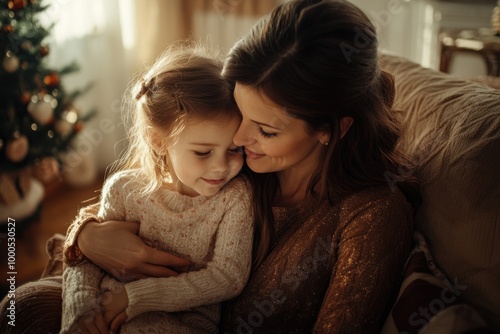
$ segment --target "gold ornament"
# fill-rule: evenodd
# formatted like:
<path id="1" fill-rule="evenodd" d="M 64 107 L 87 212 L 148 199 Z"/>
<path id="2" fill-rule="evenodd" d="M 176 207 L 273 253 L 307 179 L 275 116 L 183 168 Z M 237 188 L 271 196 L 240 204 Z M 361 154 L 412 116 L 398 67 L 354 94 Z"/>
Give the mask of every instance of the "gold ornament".
<path id="1" fill-rule="evenodd" d="M 54 97 L 49 94 L 46 94 L 41 97 L 40 95 L 36 95 L 32 96 L 31 101 L 28 105 L 27 109 L 30 114 L 34 120 L 40 124 L 48 124 L 52 120 L 53 116 L 54 110 L 57 106 L 57 101 Z"/>
<path id="2" fill-rule="evenodd" d="M 6 72 L 11 73 L 12 73 L 18 70 L 19 66 L 19 58 L 13 54 L 9 51 L 8 51 L 5 56 L 5 57 L 2 62 L 3 67 Z"/>
<path id="3" fill-rule="evenodd" d="M 15 163 L 20 162 L 27 156 L 29 147 L 29 142 L 26 136 L 17 134 L 17 138 L 15 138 L 7 143 L 5 151 L 6 156 L 10 161 Z"/>

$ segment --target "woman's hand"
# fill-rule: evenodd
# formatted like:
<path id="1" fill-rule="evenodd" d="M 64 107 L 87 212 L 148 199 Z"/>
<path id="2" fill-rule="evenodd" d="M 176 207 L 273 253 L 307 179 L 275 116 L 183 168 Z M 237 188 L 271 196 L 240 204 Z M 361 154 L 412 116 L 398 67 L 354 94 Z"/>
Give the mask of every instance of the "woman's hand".
<path id="1" fill-rule="evenodd" d="M 123 221 L 108 221 L 101 223 L 93 222 L 87 223 L 80 233 L 77 240 L 78 246 L 85 256 L 95 264 L 109 273 L 121 281 L 130 281 L 136 279 L 148 277 L 164 277 L 177 276 L 179 272 L 186 271 L 186 268 L 192 264 L 187 260 L 162 251 L 157 250 L 146 245 L 138 235 L 139 227 L 139 223 Z"/>
<path id="2" fill-rule="evenodd" d="M 126 310 L 128 306 L 128 296 L 125 288 L 122 289 L 110 291 L 103 292 L 101 295 L 101 309 L 104 317 L 104 321 L 112 333 L 116 333 L 120 327 L 127 319 Z"/>

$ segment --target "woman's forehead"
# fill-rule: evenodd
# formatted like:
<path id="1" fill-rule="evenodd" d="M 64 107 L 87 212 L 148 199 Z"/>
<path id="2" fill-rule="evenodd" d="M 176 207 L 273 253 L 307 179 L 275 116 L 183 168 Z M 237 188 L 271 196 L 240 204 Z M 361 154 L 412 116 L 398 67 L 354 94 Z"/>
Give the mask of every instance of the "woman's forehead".
<path id="1" fill-rule="evenodd" d="M 257 122 L 263 122 L 273 127 L 282 127 L 290 122 L 291 117 L 288 114 L 285 107 L 278 105 L 266 96 L 264 92 L 258 89 L 237 83 L 234 92 L 234 96 L 240 110 L 244 118 L 249 118 Z"/>

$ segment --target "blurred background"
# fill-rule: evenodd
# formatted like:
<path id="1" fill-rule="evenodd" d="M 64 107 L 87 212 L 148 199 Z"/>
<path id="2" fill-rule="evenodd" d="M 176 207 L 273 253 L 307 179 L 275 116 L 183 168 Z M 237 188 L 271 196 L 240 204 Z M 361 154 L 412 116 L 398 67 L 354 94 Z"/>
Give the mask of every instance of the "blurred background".
<path id="1" fill-rule="evenodd" d="M 219 50 L 222 55 L 262 16 L 271 11 L 274 6 L 287 0 L 43 0 L 43 4 L 49 6 L 40 15 L 40 23 L 45 26 L 55 24 L 41 43 L 49 49 L 43 60 L 48 68 L 61 69 L 64 65 L 75 62 L 79 69 L 60 78 L 67 91 L 78 90 L 90 83 L 90 88 L 73 101 L 71 110 L 60 111 L 67 122 L 76 126 L 75 136 L 71 140 L 69 156 L 37 164 L 43 190 L 28 213 L 17 218 L 6 200 L 0 203 L 2 214 L 0 241 L 2 256 L 0 266 L 0 283 L 3 293 L 8 292 L 7 275 L 7 217 L 16 220 L 15 230 L 16 246 L 15 264 L 17 286 L 27 281 L 37 279 L 43 271 L 47 260 L 45 246 L 47 239 L 55 233 L 64 234 L 79 208 L 97 200 L 106 168 L 126 145 L 121 118 L 122 99 L 131 79 L 154 60 L 170 43 L 187 38 L 201 41 Z M 500 43 L 494 26 L 500 10 L 495 11 L 497 0 L 458 0 L 454 1 L 422 0 L 351 0 L 367 14 L 377 27 L 381 43 L 380 47 L 385 51 L 406 57 L 426 67 L 447 72 L 464 78 L 499 75 Z M 6 17 L 38 0 L 0 0 L 9 8 Z M 19 201 L 28 200 L 28 194 L 22 194 L 22 182 L 14 181 L 12 190 L 21 193 Z M 0 142 L 0 154 L 8 154 L 8 138 Z M 6 53 L 3 67 L 12 66 L 13 58 Z M 8 33 L 11 28 L 3 21 L 2 33 Z M 72 110 L 79 116 L 72 120 L 69 116 Z M 0 176 L 7 172 L 0 170 Z"/>

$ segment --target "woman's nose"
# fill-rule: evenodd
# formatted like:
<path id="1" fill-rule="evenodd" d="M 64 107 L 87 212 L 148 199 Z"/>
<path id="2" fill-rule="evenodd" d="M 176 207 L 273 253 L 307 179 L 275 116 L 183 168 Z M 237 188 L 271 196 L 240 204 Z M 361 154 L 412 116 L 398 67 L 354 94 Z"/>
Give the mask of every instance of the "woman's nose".
<path id="1" fill-rule="evenodd" d="M 233 143 L 238 146 L 243 146 L 248 145 L 250 140 L 248 128 L 246 124 L 242 121 L 239 127 L 233 137 Z"/>

